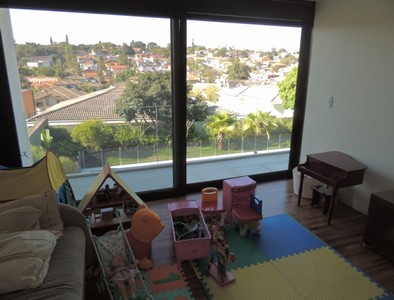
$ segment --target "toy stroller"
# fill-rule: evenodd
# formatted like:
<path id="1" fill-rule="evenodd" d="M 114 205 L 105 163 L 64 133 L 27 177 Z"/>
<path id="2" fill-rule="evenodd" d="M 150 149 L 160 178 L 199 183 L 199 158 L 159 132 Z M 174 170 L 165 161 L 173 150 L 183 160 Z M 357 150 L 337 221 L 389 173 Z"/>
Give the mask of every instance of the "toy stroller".
<path id="1" fill-rule="evenodd" d="M 123 299 L 154 299 L 148 290 L 143 277 L 137 266 L 138 262 L 135 258 L 132 250 L 130 246 L 120 219 L 119 211 L 115 209 L 115 213 L 119 221 L 119 225 L 117 230 L 110 231 L 102 236 L 96 236 L 92 234 L 89 224 L 87 224 L 89 231 L 95 250 L 100 267 L 100 282 L 97 286 L 100 293 L 107 290 L 111 300 Z M 125 287 L 129 285 L 128 289 Z"/>

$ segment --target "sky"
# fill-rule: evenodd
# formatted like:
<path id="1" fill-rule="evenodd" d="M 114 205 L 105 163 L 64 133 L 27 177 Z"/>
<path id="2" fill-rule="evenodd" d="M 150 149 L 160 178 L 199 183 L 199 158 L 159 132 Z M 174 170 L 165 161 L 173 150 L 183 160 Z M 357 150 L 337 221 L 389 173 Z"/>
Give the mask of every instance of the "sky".
<path id="1" fill-rule="evenodd" d="M 170 41 L 170 23 L 168 19 L 91 14 L 20 10 L 11 9 L 10 13 L 14 38 L 17 44 L 32 42 L 45 45 L 49 44 L 52 37 L 53 42 L 64 42 L 67 34 L 69 44 L 96 44 L 100 42 L 110 42 L 120 45 L 124 43 L 129 45 L 131 41 L 141 41 L 145 43 L 154 42 L 164 48 Z M 210 48 L 221 47 L 233 47 L 237 49 L 244 49 L 268 51 L 274 48 L 278 49 L 283 48 L 291 52 L 299 50 L 301 28 L 253 25 L 197 21 L 187 21 L 187 45 L 191 47 L 192 43 Z"/>

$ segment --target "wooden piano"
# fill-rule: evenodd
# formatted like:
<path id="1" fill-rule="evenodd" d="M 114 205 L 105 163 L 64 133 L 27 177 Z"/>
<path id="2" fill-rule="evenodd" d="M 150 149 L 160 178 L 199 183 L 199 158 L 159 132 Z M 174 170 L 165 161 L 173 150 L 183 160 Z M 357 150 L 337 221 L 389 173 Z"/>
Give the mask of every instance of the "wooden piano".
<path id="1" fill-rule="evenodd" d="M 307 159 L 306 163 L 298 165 L 298 171 L 301 173 L 298 197 L 298 206 L 300 205 L 304 179 L 304 175 L 307 175 L 318 180 L 332 188 L 332 197 L 330 203 L 328 214 L 328 224 L 330 224 L 333 211 L 335 206 L 337 190 L 340 188 L 352 186 L 360 184 L 363 182 L 364 174 L 367 167 L 346 154 L 338 151 L 332 151 L 328 152 L 325 152 L 307 155 Z"/>

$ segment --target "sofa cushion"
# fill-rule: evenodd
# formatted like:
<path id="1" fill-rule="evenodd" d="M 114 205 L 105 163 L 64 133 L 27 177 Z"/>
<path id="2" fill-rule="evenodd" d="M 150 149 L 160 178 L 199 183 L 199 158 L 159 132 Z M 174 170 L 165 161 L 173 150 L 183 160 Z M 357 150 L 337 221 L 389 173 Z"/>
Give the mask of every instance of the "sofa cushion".
<path id="1" fill-rule="evenodd" d="M 33 231 L 25 231 L 9 233 L 4 233 L 0 234 L 0 293 L 5 293 L 18 290 L 38 287 L 43 281 L 47 273 L 52 252 L 56 245 L 57 238 L 52 232 L 43 230 Z"/>
<path id="2" fill-rule="evenodd" d="M 52 190 L 45 193 L 21 198 L 16 200 L 10 201 L 4 204 L 0 205 L 0 212 L 20 207 L 27 206 L 31 206 L 43 212 L 40 218 L 40 225 L 42 229 L 53 231 L 55 233 L 60 236 L 63 234 L 63 222 L 60 213 L 59 208 L 59 204 L 57 198 L 56 192 Z"/>
<path id="3" fill-rule="evenodd" d="M 43 212 L 31 206 L 24 206 L 0 212 L 0 233 L 7 232 L 14 232 L 32 230 L 37 230 L 41 229 L 39 220 Z"/>
<path id="4" fill-rule="evenodd" d="M 75 300 L 84 299 L 85 258 L 85 249 L 86 237 L 83 230 L 79 227 L 75 226 L 68 226 L 64 228 L 64 235 L 57 240 L 56 246 L 52 254 L 47 275 L 41 285 L 34 289 L 20 290 L 0 295 L 0 300 L 19 300 L 34 299 L 57 300 Z"/>

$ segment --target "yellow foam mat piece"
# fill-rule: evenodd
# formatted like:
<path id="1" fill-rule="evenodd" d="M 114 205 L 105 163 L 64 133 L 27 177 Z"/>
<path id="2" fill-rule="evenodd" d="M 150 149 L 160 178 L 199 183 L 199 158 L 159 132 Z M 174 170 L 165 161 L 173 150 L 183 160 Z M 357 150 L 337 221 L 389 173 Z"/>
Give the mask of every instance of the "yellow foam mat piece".
<path id="1" fill-rule="evenodd" d="M 294 288 L 288 284 L 275 267 L 275 266 L 269 263 L 265 263 L 263 264 L 255 265 L 245 268 L 236 269 L 231 271 L 231 274 L 236 278 L 235 282 L 229 284 L 223 287 L 218 284 L 213 277 L 209 277 L 205 278 L 206 285 L 209 289 L 212 299 L 224 299 L 228 300 L 251 299 L 295 299 L 302 299 L 296 295 Z"/>
<path id="2" fill-rule="evenodd" d="M 323 247 L 315 250 L 273 261 L 269 262 L 274 265 L 290 285 L 294 287 L 303 299 L 371 299 L 384 294 L 384 290 L 378 286 L 362 273 L 354 268 L 347 262 L 327 247 Z"/>
<path id="3" fill-rule="evenodd" d="M 371 299 L 384 294 L 384 290 L 378 286 L 327 247 L 324 247 L 319 249 L 276 260 L 269 261 L 264 263 L 230 271 L 236 279 L 235 282 L 223 287 L 218 284 L 211 276 L 204 279 L 210 295 L 212 299 L 224 299 L 228 300 L 237 299 L 309 299 L 314 300 L 319 299 L 355 299 L 359 300 L 364 299 Z"/>

